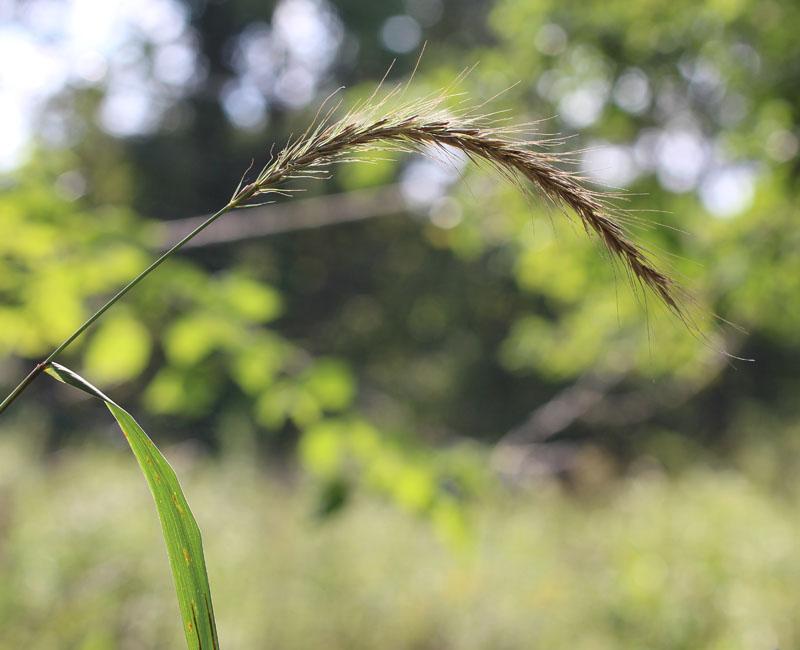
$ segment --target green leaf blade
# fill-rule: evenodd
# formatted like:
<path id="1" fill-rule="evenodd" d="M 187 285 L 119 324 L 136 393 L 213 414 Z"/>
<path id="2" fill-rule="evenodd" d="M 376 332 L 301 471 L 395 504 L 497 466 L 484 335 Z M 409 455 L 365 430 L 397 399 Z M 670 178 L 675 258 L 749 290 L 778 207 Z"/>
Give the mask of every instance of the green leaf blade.
<path id="1" fill-rule="evenodd" d="M 200 531 L 174 471 L 155 445 L 130 414 L 74 372 L 58 364 L 51 363 L 45 371 L 58 380 L 80 389 L 105 403 L 118 423 L 130 446 L 146 478 L 154 498 L 161 523 L 175 585 L 188 646 L 190 650 L 219 650 L 219 645 Z"/>

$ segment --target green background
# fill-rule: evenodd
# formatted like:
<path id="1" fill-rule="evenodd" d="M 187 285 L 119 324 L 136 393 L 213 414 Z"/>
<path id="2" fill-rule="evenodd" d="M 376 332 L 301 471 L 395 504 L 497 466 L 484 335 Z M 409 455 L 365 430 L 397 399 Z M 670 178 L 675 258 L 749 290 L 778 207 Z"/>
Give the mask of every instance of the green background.
<path id="1" fill-rule="evenodd" d="M 248 166 L 305 129 L 324 97 L 343 84 L 341 112 L 371 92 L 396 57 L 386 84 L 405 83 L 428 43 L 408 94 L 421 97 L 451 83 L 465 67 L 478 66 L 454 88 L 473 106 L 500 94 L 482 109 L 569 139 L 559 145 L 587 175 L 627 189 L 634 233 L 696 297 L 697 337 L 639 291 L 578 225 L 483 169 L 453 159 L 444 168 L 411 154 L 369 155 L 373 163 L 336 165 L 329 180 L 292 184 L 303 191 L 273 206 L 226 215 L 200 244 L 173 257 L 59 358 L 131 412 L 176 467 L 202 531 L 223 648 L 531 648 L 790 648 L 800 637 L 793 606 L 797 572 L 798 363 L 800 356 L 800 252 L 796 207 L 800 89 L 799 6 L 772 0 L 661 1 L 588 3 L 511 0 L 185 2 L 161 23 L 141 19 L 106 56 L 104 74 L 69 78 L 40 101 L 25 158 L 4 174 L 0 194 L 0 384 L 8 391 L 112 294 L 201 216 L 224 206 Z M 52 381 L 39 380 L 0 418 L 0 648 L 180 648 L 182 634 L 158 526 L 144 483 L 105 410 Z M 70 3 L 11 2 L 3 18 L 44 50 L 58 41 L 44 15 Z M 251 237 L 244 226 L 273 217 L 289 224 L 284 232 Z M 176 80 L 180 47 L 191 53 L 188 77 Z M 137 127 L 127 121 L 138 100 L 149 102 Z M 33 63 L 3 62 L 4 74 Z M 329 225 L 295 230 L 306 218 Z"/>

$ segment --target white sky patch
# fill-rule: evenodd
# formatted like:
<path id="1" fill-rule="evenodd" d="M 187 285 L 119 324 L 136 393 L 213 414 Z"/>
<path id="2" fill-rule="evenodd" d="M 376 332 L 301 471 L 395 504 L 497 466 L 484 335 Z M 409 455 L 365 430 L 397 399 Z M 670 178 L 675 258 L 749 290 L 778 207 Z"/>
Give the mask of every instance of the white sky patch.
<path id="1" fill-rule="evenodd" d="M 158 0 L 137 0 L 133 2 L 125 2 L 123 12 L 124 20 L 139 28 L 147 39 L 156 44 L 165 44 L 178 38 L 184 33 L 188 20 L 187 9 L 183 4 L 172 1 Z"/>
<path id="2" fill-rule="evenodd" d="M 23 30 L 13 24 L 0 28 L 0 61 L 6 62 L 0 68 L 0 142 L 4 143 L 0 149 L 0 171 L 9 171 L 19 164 L 27 148 L 32 127 L 32 118 L 49 95 L 47 91 L 54 86 L 60 87 L 68 77 L 65 64 L 46 49 L 42 48 Z"/>
<path id="3" fill-rule="evenodd" d="M 62 41 L 68 48 L 82 49 L 82 47 L 89 49 L 108 52 L 119 43 L 121 39 L 127 37 L 128 29 L 122 25 L 119 16 L 119 4 L 100 0 L 73 0 L 68 6 L 67 18 L 64 24 L 65 29 L 60 36 Z"/>
<path id="4" fill-rule="evenodd" d="M 305 106 L 313 100 L 321 83 L 335 60 L 344 35 L 344 27 L 330 4 L 321 0 L 282 0 L 276 9 L 271 24 L 255 23 L 248 25 L 236 39 L 231 62 L 238 74 L 242 85 L 257 88 L 267 105 L 274 102 L 295 108 Z M 234 124 L 244 126 L 234 118 Z"/>
<path id="5" fill-rule="evenodd" d="M 159 46 L 155 51 L 153 62 L 153 73 L 161 82 L 174 86 L 181 87 L 189 84 L 198 72 L 197 59 L 197 44 L 188 39 L 180 39 L 174 42 Z"/>
<path id="6" fill-rule="evenodd" d="M 431 147 L 426 153 L 415 158 L 403 171 L 400 181 L 401 192 L 408 205 L 418 210 L 426 210 L 439 199 L 443 197 L 451 185 L 459 179 L 468 159 L 462 151 L 448 147 Z"/>
<path id="7" fill-rule="evenodd" d="M 313 0 L 283 0 L 275 10 L 272 21 L 275 36 L 287 50 L 296 63 L 314 71 L 322 71 L 327 69 L 334 58 L 343 35 L 343 28 L 338 18 L 327 3 Z"/>
<path id="8" fill-rule="evenodd" d="M 396 53 L 403 54 L 411 51 L 415 49 L 420 45 L 422 33 L 421 28 L 416 19 L 411 16 L 403 14 L 389 17 L 383 24 L 380 31 L 381 40 L 386 48 L 391 51 Z"/>
<path id="9" fill-rule="evenodd" d="M 537 92 L 541 97 L 545 98 L 554 103 L 555 103 L 561 98 L 568 88 L 569 82 L 567 78 L 557 70 L 545 70 L 539 77 L 536 83 Z"/>
<path id="10" fill-rule="evenodd" d="M 272 93 L 280 67 L 288 56 L 281 45 L 273 36 L 269 25 L 262 23 L 252 23 L 245 28 L 236 40 L 236 44 L 231 59 L 231 63 L 242 80 L 254 84 L 266 95 Z"/>
<path id="11" fill-rule="evenodd" d="M 0 29 L 0 138 L 4 145 L 0 157 L 0 168 L 6 171 L 18 166 L 32 136 L 32 130 L 46 101 L 69 84 L 85 86 L 109 81 L 109 94 L 99 117 L 101 125 L 115 135 L 133 135 L 155 128 L 165 108 L 178 97 L 174 93 L 160 97 L 159 81 L 177 87 L 191 79 L 196 64 L 197 48 L 191 39 L 186 39 L 188 17 L 186 8 L 175 0 L 124 0 L 112 2 L 105 0 L 28 0 L 9 6 Z M 155 79 L 130 63 L 141 57 L 142 41 L 156 46 Z"/>
<path id="12" fill-rule="evenodd" d="M 28 131 L 30 126 L 25 116 L 25 112 L 20 103 L 9 101 L 7 92 L 0 91 L 0 138 L 3 144 L 0 148 L 0 173 L 10 171 L 18 165 L 23 156 L 28 140 Z"/>
<path id="13" fill-rule="evenodd" d="M 105 57 L 97 51 L 88 50 L 77 55 L 74 67 L 74 71 L 77 76 L 89 85 L 93 85 L 102 81 L 108 71 L 108 63 Z"/>
<path id="14" fill-rule="evenodd" d="M 53 87 L 59 87 L 67 81 L 69 74 L 68 63 L 61 57 L 57 47 L 38 42 L 33 35 L 13 24 L 5 27 L 0 27 L 0 61 L 4 62 L 0 68 L 0 87 L 4 92 L 26 97 L 33 101 L 38 101 L 47 97 Z"/>
<path id="15" fill-rule="evenodd" d="M 561 99 L 558 105 L 559 117 L 572 127 L 577 128 L 585 128 L 598 120 L 604 109 L 609 93 L 609 84 L 603 79 L 594 79 L 581 84 L 578 88 L 566 93 Z"/>
<path id="16" fill-rule="evenodd" d="M 657 173 L 659 181 L 664 188 L 675 193 L 687 192 L 696 188 L 700 178 L 708 163 L 709 155 L 709 143 L 701 134 L 692 129 L 678 127 L 665 130 L 660 135 L 655 153 L 657 165 Z"/>
<path id="17" fill-rule="evenodd" d="M 647 171 L 653 171 L 657 166 L 657 152 L 661 136 L 661 130 L 656 128 L 647 128 L 640 131 L 633 145 L 633 153 L 635 162 L 639 169 Z"/>
<path id="18" fill-rule="evenodd" d="M 280 76 L 275 86 L 275 91 L 278 98 L 286 105 L 295 108 L 300 108 L 308 104 L 315 97 L 317 79 L 309 70 L 302 66 L 290 66 Z"/>
<path id="19" fill-rule="evenodd" d="M 700 186 L 700 197 L 705 208 L 714 216 L 724 219 L 732 218 L 744 212 L 752 206 L 755 194 L 756 172 L 751 165 L 729 165 L 717 169 L 708 174 Z"/>
<path id="20" fill-rule="evenodd" d="M 683 60 L 679 63 L 679 69 L 683 77 L 689 81 L 689 87 L 691 93 L 709 98 L 721 99 L 725 91 L 725 85 L 722 76 L 716 66 L 707 59 L 701 57 L 696 59 L 687 61 Z"/>
<path id="21" fill-rule="evenodd" d="M 652 96 L 648 79 L 644 72 L 637 68 L 629 68 L 620 76 L 615 85 L 613 92 L 613 97 L 616 104 L 621 108 L 627 112 L 636 115 L 640 114 L 646 110 L 650 105 Z"/>
<path id="22" fill-rule="evenodd" d="M 260 128 L 266 123 L 267 115 L 267 103 L 259 89 L 249 83 L 240 81 L 230 81 L 224 87 L 222 93 L 222 102 L 225 112 L 232 123 L 244 130 L 255 130 Z"/>
<path id="23" fill-rule="evenodd" d="M 155 109 L 153 99 L 142 89 L 131 88 L 107 93 L 101 106 L 99 118 L 104 130 L 117 137 L 130 137 L 151 131 L 156 127 L 162 111 Z"/>
<path id="24" fill-rule="evenodd" d="M 633 153 L 630 147 L 614 145 L 604 142 L 596 142 L 590 144 L 588 149 L 582 155 L 580 164 L 582 172 L 590 179 L 608 187 L 617 188 L 623 188 L 631 183 L 636 178 L 637 174 Z"/>

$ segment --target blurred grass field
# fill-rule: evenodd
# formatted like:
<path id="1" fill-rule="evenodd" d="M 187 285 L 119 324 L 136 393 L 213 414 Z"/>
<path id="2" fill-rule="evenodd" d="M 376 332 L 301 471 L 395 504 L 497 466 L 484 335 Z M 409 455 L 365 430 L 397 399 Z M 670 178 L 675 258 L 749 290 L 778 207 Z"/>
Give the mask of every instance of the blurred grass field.
<path id="1" fill-rule="evenodd" d="M 313 518 L 313 489 L 305 480 L 270 477 L 267 469 L 240 455 L 208 460 L 187 445 L 164 449 L 178 471 L 203 533 L 221 640 L 224 648 L 389 650 L 567 648 L 572 650 L 793 648 L 800 642 L 795 595 L 800 579 L 800 557 L 796 552 L 800 517 L 796 500 L 777 495 L 737 472 L 702 468 L 671 479 L 652 468 L 624 480 L 574 491 L 546 481 L 514 492 L 498 487 L 468 510 L 472 539 L 461 545 L 443 544 L 432 526 L 372 497 L 358 497 L 338 515 L 321 522 Z M 23 433 L 0 438 L 0 650 L 181 648 L 183 638 L 159 526 L 150 494 L 128 450 L 93 444 L 45 455 Z"/>

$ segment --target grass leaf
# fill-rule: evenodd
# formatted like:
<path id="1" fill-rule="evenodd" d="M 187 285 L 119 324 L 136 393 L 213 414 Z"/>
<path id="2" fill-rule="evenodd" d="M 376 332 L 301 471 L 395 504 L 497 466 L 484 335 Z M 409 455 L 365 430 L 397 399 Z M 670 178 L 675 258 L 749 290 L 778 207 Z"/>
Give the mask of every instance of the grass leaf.
<path id="1" fill-rule="evenodd" d="M 132 416 L 95 387 L 69 369 L 56 363 L 49 363 L 46 372 L 60 381 L 73 386 L 103 401 L 116 419 L 143 471 L 153 494 L 160 518 L 176 589 L 189 650 L 215 650 L 219 648 L 212 603 L 199 528 L 189 507 L 173 469 Z"/>

